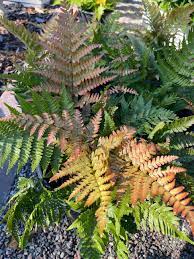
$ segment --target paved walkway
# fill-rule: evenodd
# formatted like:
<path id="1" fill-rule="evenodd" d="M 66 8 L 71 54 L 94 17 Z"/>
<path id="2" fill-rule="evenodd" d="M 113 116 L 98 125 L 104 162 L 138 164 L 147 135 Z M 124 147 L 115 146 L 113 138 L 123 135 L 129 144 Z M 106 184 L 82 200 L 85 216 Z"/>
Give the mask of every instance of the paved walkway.
<path id="1" fill-rule="evenodd" d="M 119 3 L 118 2 L 116 10 L 121 14 L 121 17 L 119 18 L 119 22 L 124 25 L 126 25 L 126 28 L 131 29 L 137 29 L 135 30 L 143 29 L 144 27 L 142 16 L 143 14 L 144 8 L 143 4 L 141 0 L 124 0 Z"/>

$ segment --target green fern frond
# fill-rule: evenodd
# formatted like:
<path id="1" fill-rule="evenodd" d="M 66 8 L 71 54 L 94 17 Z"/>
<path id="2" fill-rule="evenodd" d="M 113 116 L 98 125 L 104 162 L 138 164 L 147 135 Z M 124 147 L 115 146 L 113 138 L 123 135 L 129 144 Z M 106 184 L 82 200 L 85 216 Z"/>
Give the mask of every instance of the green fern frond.
<path id="1" fill-rule="evenodd" d="M 169 123 L 161 130 L 160 134 L 164 136 L 167 135 L 175 133 L 185 132 L 188 129 L 194 124 L 194 116 L 188 116 L 190 117 L 185 117 L 177 119 Z"/>
<path id="2" fill-rule="evenodd" d="M 188 242 L 193 243 L 185 233 L 180 231 L 179 228 L 179 220 L 174 214 L 171 207 L 168 207 L 163 203 L 157 200 L 153 202 L 151 201 L 145 201 L 147 202 L 137 204 L 133 209 L 133 213 L 137 227 L 140 228 L 147 229 L 148 226 L 151 231 L 156 231 L 162 233 L 162 234 L 177 237 Z"/>
<path id="3" fill-rule="evenodd" d="M 111 115 L 106 111 L 104 113 L 104 122 L 103 135 L 108 135 L 115 130 L 116 126 L 114 121 Z"/>
<path id="4" fill-rule="evenodd" d="M 23 248 L 26 246 L 26 243 L 29 238 L 32 231 L 35 226 L 44 227 L 50 226 L 51 223 L 59 222 L 61 220 L 65 210 L 64 197 L 64 193 L 60 192 L 50 192 L 40 185 L 40 183 L 36 183 L 29 179 L 23 178 L 19 180 L 18 188 L 20 188 L 18 192 L 12 197 L 8 204 L 8 210 L 5 216 L 5 220 L 7 221 L 7 228 L 17 241 L 20 247 Z M 21 231 L 20 225 L 24 227 Z"/>
<path id="5" fill-rule="evenodd" d="M 193 4 L 183 5 L 163 13 L 162 12 L 159 5 L 155 2 L 150 0 L 143 0 L 150 27 L 151 27 L 151 32 L 156 41 L 158 39 L 163 41 L 164 42 L 169 42 L 177 33 L 181 28 L 184 32 L 188 27 L 188 25 L 190 21 L 190 17 L 194 10 L 194 6 Z"/>
<path id="6" fill-rule="evenodd" d="M 194 86 L 193 79 L 194 75 L 193 70 L 194 65 L 193 64 L 194 50 L 193 52 L 194 44 L 194 30 L 192 29 L 191 29 L 187 38 L 185 37 L 182 42 L 181 46 L 177 49 L 177 47 L 173 45 L 164 47 L 157 57 L 158 66 L 157 66 L 162 80 L 165 86 L 166 85 L 173 88 L 175 87 L 179 87 L 177 91 L 181 97 L 184 96 L 184 92 L 182 92 L 182 88 L 190 88 Z"/>
<path id="7" fill-rule="evenodd" d="M 79 245 L 80 249 L 80 253 L 82 257 L 88 259 L 98 258 L 100 259 L 105 250 L 105 244 L 103 243 L 103 239 L 100 238 L 95 228 L 96 228 L 96 224 L 95 211 L 94 209 L 87 209 L 87 210 L 81 213 L 80 215 L 72 224 L 68 229 L 70 230 L 76 228 L 77 231 L 81 240 Z"/>
<path id="8" fill-rule="evenodd" d="M 37 39 L 39 38 L 38 34 L 32 33 L 27 30 L 23 25 L 18 26 L 17 27 L 13 21 L 9 21 L 8 19 L 4 17 L 0 17 L 0 22 L 7 30 L 13 34 L 24 43 L 27 48 L 32 52 L 34 52 L 37 56 L 42 49 L 40 44 L 38 44 L 39 40 Z"/>
<path id="9" fill-rule="evenodd" d="M 7 160 L 8 162 L 8 166 L 7 171 L 9 172 L 18 162 L 17 169 L 18 173 L 24 165 L 25 166 L 28 161 L 31 160 L 32 171 L 35 171 L 39 164 L 41 164 L 44 173 L 50 164 L 53 171 L 57 171 L 62 163 L 62 157 L 63 155 L 59 149 L 52 145 L 48 146 L 46 140 L 42 139 L 43 140 L 38 140 L 36 136 L 29 136 L 29 134 L 25 132 L 20 132 L 20 134 L 16 134 L 11 137 L 10 136 L 5 136 L 1 135 L 0 145 L 1 147 L 1 154 L 0 167 L 3 167 Z"/>
<path id="10" fill-rule="evenodd" d="M 173 137 L 170 143 L 170 148 L 173 150 L 181 150 L 186 148 L 193 147 L 194 145 L 194 137 L 193 133 L 187 133 L 187 132 L 184 134 L 180 134 L 182 133 L 177 134 L 174 136 Z"/>
<path id="11" fill-rule="evenodd" d="M 138 96 L 133 99 L 125 108 L 124 104 L 123 103 L 122 118 L 122 122 L 125 124 L 131 125 L 137 128 L 139 133 L 150 134 L 155 128 L 155 127 L 161 123 L 169 123 L 175 120 L 178 117 L 173 112 L 164 108 L 158 107 L 153 105 L 151 101 L 146 102 L 142 96 Z"/>

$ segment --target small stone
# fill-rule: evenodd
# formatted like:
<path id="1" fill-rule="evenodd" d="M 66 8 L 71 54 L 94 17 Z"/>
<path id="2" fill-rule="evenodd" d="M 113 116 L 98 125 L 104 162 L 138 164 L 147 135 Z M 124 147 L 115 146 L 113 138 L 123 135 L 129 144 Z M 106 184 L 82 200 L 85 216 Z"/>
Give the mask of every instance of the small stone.
<path id="1" fill-rule="evenodd" d="M 55 240 L 58 241 L 60 237 L 58 236 L 60 235 L 56 235 Z"/>
<path id="2" fill-rule="evenodd" d="M 47 21 L 45 20 L 47 19 L 43 18 L 36 17 L 35 20 L 37 23 L 45 23 Z"/>
<path id="3" fill-rule="evenodd" d="M 63 251 L 60 255 L 60 258 L 64 258 L 65 255 Z"/>

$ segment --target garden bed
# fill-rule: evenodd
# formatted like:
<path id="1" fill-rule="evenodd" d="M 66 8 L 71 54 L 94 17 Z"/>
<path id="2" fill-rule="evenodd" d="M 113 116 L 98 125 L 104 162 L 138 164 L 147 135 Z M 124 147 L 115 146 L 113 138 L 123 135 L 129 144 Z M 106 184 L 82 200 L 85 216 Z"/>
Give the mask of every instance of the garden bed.
<path id="1" fill-rule="evenodd" d="M 42 259 L 53 258 L 79 259 L 79 239 L 74 230 L 67 231 L 68 226 L 72 223 L 72 219 L 65 215 L 62 221 L 59 225 L 50 226 L 44 230 L 34 230 L 31 239 L 24 250 L 19 249 L 16 242 L 10 235 L 6 233 L 6 223 L 1 223 L 0 228 L 0 259 L 24 258 L 29 259 Z M 130 253 L 130 258 L 137 259 L 146 258 L 150 259 L 159 258 L 163 259 L 167 258 L 176 259 L 194 259 L 194 246 L 191 245 L 172 237 L 164 236 L 155 232 L 139 230 L 134 234 L 130 234 L 129 240 L 127 245 Z M 13 63 L 16 61 L 22 64 L 23 58 L 24 45 L 13 36 L 2 29 L 3 33 L 0 36 L 0 42 L 2 43 L 0 51 L 0 73 L 12 73 L 14 69 Z M 37 12 L 33 9 L 24 8 L 20 5 L 12 5 L 7 15 L 9 19 L 10 19 L 26 25 L 29 30 L 39 32 L 40 30 L 38 25 L 47 22 L 53 14 L 53 10 L 48 10 Z M 4 201 L 5 204 L 13 194 L 16 193 L 16 188 L 19 177 L 28 176 L 26 177 L 32 176 L 29 166 L 26 166 L 15 179 Z M 110 241 L 106 253 L 103 257 L 103 259 L 117 259 L 114 249 L 114 242 L 110 237 Z M 190 235 L 191 233 L 189 225 L 183 220 L 181 224 L 181 229 Z"/>
<path id="2" fill-rule="evenodd" d="M 64 215 L 62 222 L 58 225 L 51 226 L 47 229 L 34 231 L 30 240 L 26 247 L 23 251 L 18 248 L 17 244 L 6 231 L 6 223 L 0 223 L 0 259 L 11 259 L 15 258 L 20 259 L 26 258 L 27 259 L 58 259 L 62 258 L 67 259 L 79 259 L 79 239 L 74 230 L 66 230 L 73 220 Z M 194 253 L 194 246 L 190 245 L 183 241 L 162 235 L 155 232 L 141 230 L 134 234 L 130 234 L 130 238 L 128 242 L 128 246 L 130 254 L 130 258 L 135 259 L 147 258 L 148 259 L 153 259 L 157 258 L 162 259 L 193 259 Z M 109 245 L 103 259 L 117 259 L 114 250 L 114 242 L 110 241 Z M 16 191 L 17 181 L 18 177 L 16 177 L 10 192 L 5 199 L 5 204 Z M 22 177 L 31 176 L 31 172 L 29 169 L 29 164 L 20 172 L 19 176 Z M 186 233 L 190 233 L 190 228 L 184 220 L 182 223 L 182 228 Z"/>

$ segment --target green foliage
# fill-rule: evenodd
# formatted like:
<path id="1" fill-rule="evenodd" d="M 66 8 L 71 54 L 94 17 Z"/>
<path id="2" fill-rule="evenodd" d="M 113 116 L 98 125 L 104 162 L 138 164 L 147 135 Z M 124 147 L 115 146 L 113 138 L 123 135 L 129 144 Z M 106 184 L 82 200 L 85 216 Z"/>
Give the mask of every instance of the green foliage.
<path id="1" fill-rule="evenodd" d="M 41 80 L 40 76 L 39 76 L 35 74 L 35 70 L 39 67 L 38 63 L 43 57 L 44 56 L 42 47 L 39 40 L 39 35 L 36 33 L 32 33 L 27 30 L 24 25 L 19 26 L 14 23 L 13 21 L 9 21 L 8 19 L 4 17 L 0 17 L 0 24 L 1 24 L 11 33 L 16 37 L 24 44 L 26 49 L 25 56 L 25 66 L 21 66 L 17 64 L 14 64 L 16 69 L 17 73 L 11 74 L 1 74 L 0 77 L 2 79 L 7 79 L 7 80 L 12 82 L 15 86 L 15 92 L 19 92 L 19 93 L 23 94 L 27 91 L 32 88 L 32 86 L 40 84 L 42 80 Z"/>
<path id="2" fill-rule="evenodd" d="M 137 227 L 140 228 L 147 229 L 148 226 L 151 231 L 156 231 L 161 233 L 165 235 L 169 235 L 171 236 L 178 237 L 183 240 L 190 242 L 192 244 L 194 244 L 184 233 L 178 230 L 178 225 L 179 220 L 174 214 L 171 207 L 167 207 L 164 203 L 160 202 L 160 200 L 156 200 L 155 202 L 149 201 L 142 203 L 137 204 L 133 209 L 133 213 Z"/>
<path id="3" fill-rule="evenodd" d="M 29 54 L 30 56 L 31 54 L 31 61 L 32 59 L 33 61 L 32 56 L 36 57 L 40 52 L 42 49 L 41 45 L 38 42 L 38 36 L 36 33 L 32 33 L 27 30 L 24 25 L 17 26 L 13 23 L 15 22 L 10 21 L 4 17 L 0 17 L 0 23 L 11 33 L 24 43 L 27 49 L 27 58 Z"/>
<path id="4" fill-rule="evenodd" d="M 95 15 L 95 17 L 99 22 L 102 17 L 104 13 L 104 12 L 108 10 L 108 11 L 113 10 L 115 6 L 118 1 L 119 0 L 67 0 L 67 3 L 71 4 L 69 5 L 74 5 L 80 7 L 84 10 L 89 11 L 93 11 Z M 53 4 L 56 5 L 63 3 L 63 0 L 54 0 Z"/>
<path id="5" fill-rule="evenodd" d="M 17 128 L 14 124 L 10 131 L 10 125 L 9 126 L 9 132 L 1 134 L 1 139 L 0 143 L 1 149 L 1 159 L 0 164 L 1 168 L 7 161 L 8 163 L 8 172 L 17 164 L 17 168 L 18 172 L 23 168 L 30 159 L 32 171 L 35 171 L 37 167 L 41 164 L 43 172 L 46 173 L 48 166 L 52 163 L 52 170 L 56 172 L 60 165 L 62 156 L 62 152 L 55 152 L 59 149 L 53 145 L 48 146 L 46 140 L 38 140 L 36 136 L 30 136 L 28 133 L 19 131 L 17 133 Z M 0 131 L 3 129 L 0 127 Z"/>
<path id="6" fill-rule="evenodd" d="M 81 240 L 79 245 L 80 253 L 83 258 L 91 259 L 96 258 L 101 258 L 101 254 L 103 254 L 104 250 L 105 249 L 104 244 L 99 235 L 96 228 L 96 224 L 95 211 L 94 209 L 87 209 L 80 214 L 80 215 L 72 224 L 68 229 L 70 230 L 76 228 L 78 233 Z"/>
<path id="7" fill-rule="evenodd" d="M 50 226 L 50 224 L 58 222 L 61 220 L 65 210 L 64 197 L 64 192 L 51 192 L 45 189 L 40 182 L 35 181 L 31 179 L 24 178 L 20 178 L 18 184 L 18 192 L 12 197 L 7 205 L 8 210 L 5 216 L 5 220 L 7 221 L 7 227 L 9 231 L 13 236 L 18 243 L 21 248 L 24 248 L 32 230 L 36 227 L 46 227 Z"/>
<path id="8" fill-rule="evenodd" d="M 122 111 L 121 110 L 121 115 L 122 123 L 124 124 L 131 125 L 137 128 L 139 134 L 149 134 L 155 130 L 155 127 L 161 123 L 169 123 L 175 120 L 177 116 L 171 111 L 160 107 L 157 107 L 153 105 L 151 100 L 147 102 L 144 100 L 142 96 L 139 96 L 134 98 L 131 102 L 127 101 L 123 98 L 120 103 Z"/>
<path id="9" fill-rule="evenodd" d="M 168 0 L 152 0 L 158 3 L 159 5 L 160 3 L 161 8 L 165 10 L 165 11 L 170 9 L 181 5 L 182 6 L 189 3 L 194 2 L 191 0 L 172 0 L 174 1 Z"/>
<path id="10" fill-rule="evenodd" d="M 165 43 L 169 43 L 174 38 L 177 33 L 181 31 L 184 32 L 188 30 L 189 23 L 191 22 L 191 14 L 193 13 L 194 9 L 194 4 L 190 4 L 182 6 L 179 6 L 176 8 L 167 12 L 162 12 L 160 8 L 157 3 L 156 3 L 151 0 L 145 0 L 143 1 L 148 19 L 148 23 L 150 27 L 150 31 L 149 29 L 147 35 L 151 41 L 155 44 L 155 43 L 160 46 L 165 46 L 164 42 Z"/>

